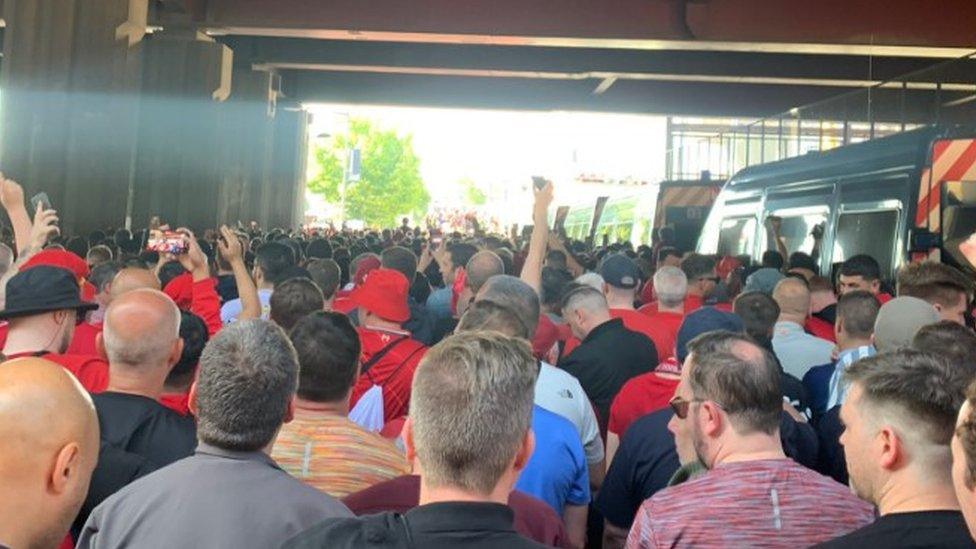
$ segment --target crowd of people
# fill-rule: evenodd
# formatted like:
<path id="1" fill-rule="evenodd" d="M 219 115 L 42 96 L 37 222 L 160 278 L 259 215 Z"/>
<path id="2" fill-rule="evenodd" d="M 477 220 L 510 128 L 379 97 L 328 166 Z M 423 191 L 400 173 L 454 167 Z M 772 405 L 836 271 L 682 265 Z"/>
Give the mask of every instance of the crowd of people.
<path id="1" fill-rule="evenodd" d="M 0 347 L 0 548 L 246 547 L 332 548 L 545 547 L 976 547 L 976 354 L 972 314 L 975 281 L 961 270 L 933 261 L 904 265 L 889 288 L 880 264 L 867 255 L 851 255 L 826 279 L 815 255 L 785 250 L 774 220 L 769 227 L 773 249 L 756 262 L 747 257 L 712 257 L 674 248 L 667 230 L 650 246 L 564 241 L 547 229 L 553 187 L 536 188 L 531 233 L 433 234 L 408 224 L 380 231 L 263 230 L 255 224 L 194 232 L 176 228 L 186 247 L 178 253 L 146 250 L 146 231 L 96 231 L 88 235 L 60 235 L 54 210 L 27 211 L 19 184 L 0 177 L 0 199 L 13 227 L 0 249 Z"/>

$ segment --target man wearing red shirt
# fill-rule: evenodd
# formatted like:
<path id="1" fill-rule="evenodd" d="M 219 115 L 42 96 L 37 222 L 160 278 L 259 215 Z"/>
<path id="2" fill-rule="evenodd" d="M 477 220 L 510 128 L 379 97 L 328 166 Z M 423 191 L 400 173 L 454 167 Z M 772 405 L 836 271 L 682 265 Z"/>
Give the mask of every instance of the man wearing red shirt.
<path id="1" fill-rule="evenodd" d="M 657 261 L 656 268 L 659 269 L 666 266 L 676 267 L 680 267 L 682 257 L 682 253 L 676 248 L 670 246 L 666 246 L 659 249 L 657 253 Z M 655 301 L 655 284 L 652 280 L 648 280 L 645 284 L 641 291 L 640 298 L 641 303 L 646 305 Z"/>
<path id="2" fill-rule="evenodd" d="M 409 332 L 402 329 L 402 323 L 410 319 L 410 314 L 407 299 L 410 283 L 403 274 L 395 270 L 380 268 L 369 273 L 362 285 L 358 286 L 349 297 L 357 306 L 360 325 L 357 329 L 362 347 L 361 370 L 352 392 L 350 418 L 368 428 L 377 426 L 407 414 L 414 371 L 428 348 L 412 338 Z M 375 389 L 382 393 L 382 419 L 376 411 L 376 405 L 380 399 L 376 397 L 361 399 Z"/>
<path id="3" fill-rule="evenodd" d="M 102 392 L 108 384 L 108 365 L 101 357 L 90 355 L 74 355 L 64 354 L 70 344 L 77 321 L 83 318 L 86 312 L 97 308 L 97 304 L 81 301 L 79 284 L 73 273 L 66 269 L 45 265 L 28 268 L 13 277 L 7 283 L 5 310 L 0 311 L 0 319 L 8 319 L 8 332 L 2 353 L 6 359 L 28 356 L 39 356 L 61 365 L 78 378 L 83 387 L 91 392 Z"/>
<path id="4" fill-rule="evenodd" d="M 878 299 L 879 304 L 883 305 L 892 299 L 892 296 L 881 289 L 881 272 L 879 264 L 871 255 L 859 254 L 851 257 L 844 261 L 839 270 L 838 277 L 838 291 L 840 295 L 859 290 L 868 291 Z"/>
<path id="5" fill-rule="evenodd" d="M 684 304 L 684 313 L 687 314 L 702 307 L 706 298 L 713 292 L 719 280 L 716 271 L 716 264 L 714 258 L 695 253 L 691 253 L 682 261 L 681 268 L 687 279 L 687 293 Z M 657 310 L 658 306 L 657 302 L 652 302 L 640 308 L 639 312 L 649 314 Z M 723 310 L 728 307 L 718 307 Z"/>

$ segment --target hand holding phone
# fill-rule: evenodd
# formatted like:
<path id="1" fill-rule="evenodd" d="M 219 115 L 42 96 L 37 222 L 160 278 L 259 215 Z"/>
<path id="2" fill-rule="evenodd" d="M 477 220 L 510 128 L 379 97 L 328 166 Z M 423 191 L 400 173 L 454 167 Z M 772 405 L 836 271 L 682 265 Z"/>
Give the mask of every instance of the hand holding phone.
<path id="1" fill-rule="evenodd" d="M 541 190 L 545 188 L 548 182 L 544 177 L 540 176 L 532 176 L 533 184 L 537 190 Z"/>
<path id="2" fill-rule="evenodd" d="M 46 192 L 40 192 L 33 196 L 30 200 L 31 207 L 31 211 L 37 211 L 39 204 L 42 210 L 49 210 L 53 209 L 49 198 Z"/>
<path id="3" fill-rule="evenodd" d="M 187 254 L 189 247 L 187 241 L 183 233 L 174 231 L 152 230 L 145 249 L 148 251 L 154 251 L 162 254 L 166 253 L 176 255 Z"/>

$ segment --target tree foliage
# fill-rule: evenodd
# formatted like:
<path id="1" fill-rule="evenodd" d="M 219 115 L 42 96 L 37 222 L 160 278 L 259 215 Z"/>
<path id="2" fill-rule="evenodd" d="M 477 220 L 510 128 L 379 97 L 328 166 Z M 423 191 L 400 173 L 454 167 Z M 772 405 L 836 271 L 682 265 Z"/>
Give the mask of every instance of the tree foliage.
<path id="1" fill-rule="evenodd" d="M 460 181 L 460 183 L 463 187 L 464 199 L 470 206 L 483 206 L 487 201 L 487 195 L 469 178 L 465 178 Z"/>
<path id="2" fill-rule="evenodd" d="M 346 182 L 345 197 L 345 218 L 350 219 L 361 219 L 371 226 L 392 226 L 397 224 L 397 217 L 404 214 L 422 217 L 426 212 L 430 197 L 419 171 L 419 160 L 413 149 L 411 135 L 401 136 L 394 131 L 377 128 L 368 119 L 350 119 L 348 133 L 334 136 L 326 145 L 316 147 L 315 158 L 320 170 L 320 174 L 307 185 L 311 191 L 324 197 L 327 202 L 341 204 L 341 189 L 348 150 L 359 148 L 361 155 L 360 180 Z"/>

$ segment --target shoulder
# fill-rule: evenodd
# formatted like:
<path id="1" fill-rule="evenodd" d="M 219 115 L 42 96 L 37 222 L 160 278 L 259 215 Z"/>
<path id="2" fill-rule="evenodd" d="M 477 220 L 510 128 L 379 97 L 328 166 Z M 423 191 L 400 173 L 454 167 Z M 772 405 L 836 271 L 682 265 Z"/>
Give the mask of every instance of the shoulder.
<path id="1" fill-rule="evenodd" d="M 286 541 L 282 547 L 287 549 L 364 547 L 396 547 L 398 538 L 396 534 L 396 515 L 389 513 L 383 513 L 360 518 L 344 518 L 328 519 Z"/>

